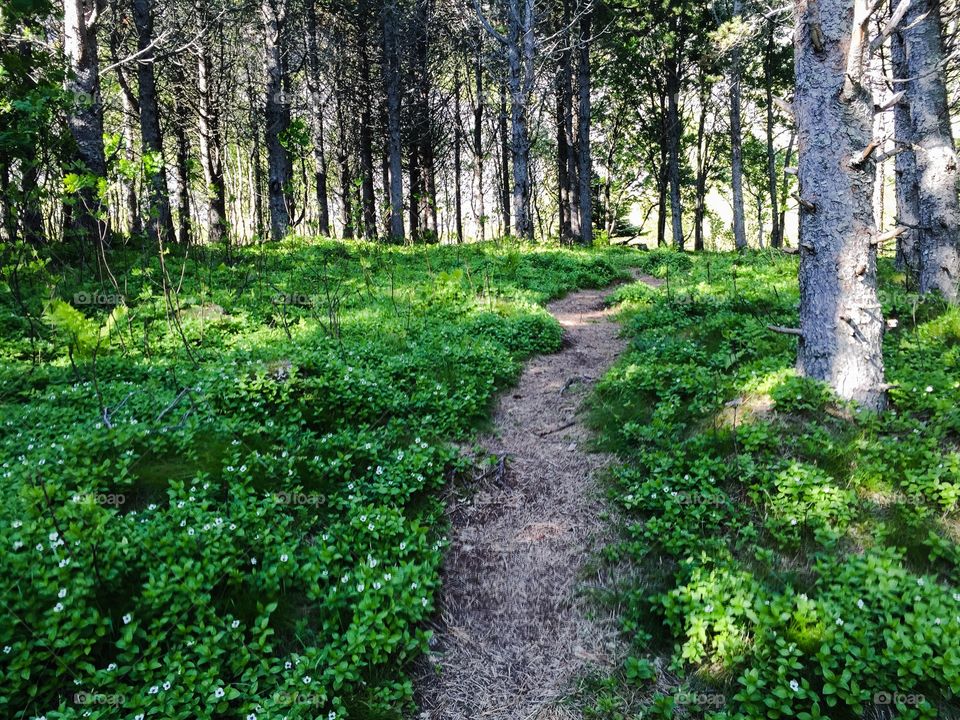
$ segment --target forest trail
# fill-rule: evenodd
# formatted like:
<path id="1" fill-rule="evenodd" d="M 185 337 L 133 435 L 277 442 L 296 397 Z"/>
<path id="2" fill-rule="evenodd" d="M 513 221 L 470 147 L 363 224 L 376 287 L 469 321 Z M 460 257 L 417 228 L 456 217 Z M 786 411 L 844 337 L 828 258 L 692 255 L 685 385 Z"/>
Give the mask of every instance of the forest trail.
<path id="1" fill-rule="evenodd" d="M 501 396 L 494 417 L 494 430 L 477 441 L 487 452 L 503 460 L 448 504 L 452 540 L 444 563 L 439 622 L 418 691 L 422 720 L 555 720 L 578 717 L 574 710 L 556 703 L 570 691 L 570 681 L 588 666 L 608 666 L 615 654 L 615 630 L 609 622 L 591 620 L 582 593 L 586 563 L 608 527 L 600 515 L 605 505 L 595 477 L 614 457 L 587 451 L 590 434 L 579 411 L 592 383 L 598 380 L 627 346 L 605 301 L 614 288 L 575 292 L 546 306 L 565 329 L 563 350 L 535 358 L 527 364 L 518 384 Z"/>

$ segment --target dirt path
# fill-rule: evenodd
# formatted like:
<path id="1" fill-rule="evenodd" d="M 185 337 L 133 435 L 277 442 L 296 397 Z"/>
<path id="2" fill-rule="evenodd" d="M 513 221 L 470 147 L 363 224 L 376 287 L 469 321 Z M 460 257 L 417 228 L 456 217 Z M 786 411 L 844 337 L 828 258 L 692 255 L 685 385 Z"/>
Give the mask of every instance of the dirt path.
<path id="1" fill-rule="evenodd" d="M 589 453 L 584 446 L 590 435 L 577 413 L 591 383 L 600 378 L 626 345 L 605 302 L 609 289 L 576 292 L 547 306 L 565 329 L 564 348 L 556 354 L 537 357 L 527 365 L 517 386 L 500 398 L 493 433 L 478 441 L 490 453 L 507 459 L 498 472 L 492 471 L 464 498 L 450 504 L 452 535 L 443 573 L 440 621 L 428 666 L 419 682 L 419 698 L 422 720 L 545 720 L 578 716 L 555 702 L 570 690 L 570 680 L 588 665 L 606 665 L 615 651 L 615 634 L 609 624 L 589 620 L 581 592 L 585 564 L 604 531 L 602 496 L 592 476 L 612 460 L 611 456 Z"/>

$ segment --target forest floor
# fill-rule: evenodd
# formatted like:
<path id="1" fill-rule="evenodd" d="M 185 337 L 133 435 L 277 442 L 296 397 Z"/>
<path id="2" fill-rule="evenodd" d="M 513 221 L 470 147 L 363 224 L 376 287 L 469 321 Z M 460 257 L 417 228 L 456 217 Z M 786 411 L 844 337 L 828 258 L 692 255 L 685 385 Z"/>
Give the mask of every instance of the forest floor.
<path id="1" fill-rule="evenodd" d="M 615 460 L 611 455 L 589 451 L 590 433 L 580 408 L 593 383 L 610 367 L 626 345 L 607 299 L 614 289 L 577 291 L 546 306 L 565 331 L 562 351 L 537 357 L 528 363 L 518 384 L 500 397 L 492 431 L 478 439 L 477 446 L 490 462 L 475 482 L 453 488 L 448 508 L 451 523 L 450 546 L 445 560 L 438 626 L 420 685 L 422 718 L 453 720 L 472 718 L 526 720 L 569 717 L 570 710 L 557 703 L 566 695 L 571 680 L 590 666 L 608 667 L 618 653 L 614 622 L 593 616 L 582 591 L 585 584 L 601 584 L 603 579 L 586 577 L 588 561 L 609 532 L 602 493 L 595 479 L 598 472 Z"/>

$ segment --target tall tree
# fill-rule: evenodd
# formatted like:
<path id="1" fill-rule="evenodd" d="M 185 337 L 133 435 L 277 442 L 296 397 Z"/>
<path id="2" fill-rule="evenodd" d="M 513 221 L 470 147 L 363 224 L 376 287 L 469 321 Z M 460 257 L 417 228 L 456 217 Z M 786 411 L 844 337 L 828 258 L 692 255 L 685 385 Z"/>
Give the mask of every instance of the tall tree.
<path id="1" fill-rule="evenodd" d="M 590 59 L 592 6 L 588 6 L 581 11 L 579 34 L 579 49 L 577 82 L 578 90 L 578 127 L 577 150 L 578 200 L 578 211 L 580 222 L 580 242 L 584 245 L 591 245 L 593 241 L 592 193 L 591 191 L 593 174 L 590 141 L 591 117 L 591 88 Z"/>
<path id="2" fill-rule="evenodd" d="M 796 88 L 794 107 L 799 142 L 800 218 L 800 326 L 798 368 L 804 375 L 827 382 L 842 396 L 874 409 L 883 408 L 885 401 L 882 348 L 883 320 L 877 292 L 875 226 L 872 200 L 875 176 L 875 161 L 862 153 L 872 143 L 873 101 L 864 81 L 869 16 L 867 0 L 796 0 L 795 64 Z"/>
<path id="3" fill-rule="evenodd" d="M 142 146 L 149 198 L 146 230 L 151 237 L 158 237 L 165 242 L 171 241 L 175 238 L 168 190 L 160 120 L 160 105 L 158 101 L 155 68 L 155 40 L 153 30 L 153 5 L 151 0 L 132 0 L 132 14 L 137 33 L 137 63 L 138 99 Z"/>
<path id="4" fill-rule="evenodd" d="M 77 158 L 82 172 L 96 178 L 104 178 L 106 174 L 106 163 L 103 138 L 103 102 L 101 94 L 97 37 L 97 24 L 102 7 L 97 0 L 64 0 L 64 50 L 67 68 L 66 89 L 71 105 L 67 121 L 76 146 Z M 84 182 L 77 193 L 79 202 L 71 210 L 74 232 L 83 239 L 99 241 L 106 235 L 107 227 L 100 219 L 101 202 L 96 185 Z"/>
<path id="5" fill-rule="evenodd" d="M 284 49 L 287 15 L 287 0 L 262 0 L 261 11 L 265 30 L 264 34 L 266 55 L 265 64 L 266 76 L 265 133 L 268 164 L 268 200 L 272 240 L 280 240 L 289 232 L 294 200 L 290 188 L 292 180 L 292 160 L 284 141 L 291 124 L 290 99 L 286 90 L 286 59 Z"/>
<path id="6" fill-rule="evenodd" d="M 919 192 L 920 293 L 936 291 L 951 302 L 957 302 L 960 279 L 960 199 L 958 195 L 958 157 L 954 143 L 949 105 L 943 69 L 945 60 L 941 30 L 940 0 L 913 0 L 903 31 L 910 81 L 909 90 L 913 137 Z"/>
<path id="7" fill-rule="evenodd" d="M 383 29 L 384 77 L 387 112 L 387 150 L 389 170 L 390 205 L 389 228 L 390 239 L 395 242 L 404 242 L 402 159 L 401 113 L 401 64 L 399 38 L 399 10 L 397 0 L 385 0 L 382 17 Z"/>
<path id="8" fill-rule="evenodd" d="M 730 56 L 730 126 L 731 172 L 734 239 L 736 250 L 743 250 L 747 248 L 743 187 L 743 144 L 741 112 L 741 44 L 739 38 L 734 43 Z M 741 0 L 733 0 L 733 22 L 739 26 L 743 13 Z"/>
<path id="9" fill-rule="evenodd" d="M 895 187 L 898 225 L 904 228 L 904 232 L 897 238 L 897 264 L 905 273 L 909 286 L 915 287 L 919 280 L 920 258 L 920 225 L 919 192 L 915 152 L 913 146 L 913 128 L 910 105 L 911 92 L 904 92 L 894 107 L 894 134 L 899 151 L 895 158 Z M 898 28 L 891 36 L 891 67 L 895 81 L 899 80 L 907 87 L 910 75 L 902 29 Z M 895 6 L 899 4 L 899 0 L 892 0 L 891 11 L 895 13 Z"/>
<path id="10" fill-rule="evenodd" d="M 197 41 L 195 52 L 197 57 L 197 110 L 200 159 L 203 171 L 206 195 L 208 240 L 213 243 L 229 242 L 226 209 L 226 194 L 223 164 L 223 151 L 219 93 L 213 82 L 213 66 L 209 36 L 201 36 Z M 204 26 L 210 29 L 210 34 L 216 36 L 221 31 L 209 15 L 207 0 L 198 0 L 196 8 Z"/>

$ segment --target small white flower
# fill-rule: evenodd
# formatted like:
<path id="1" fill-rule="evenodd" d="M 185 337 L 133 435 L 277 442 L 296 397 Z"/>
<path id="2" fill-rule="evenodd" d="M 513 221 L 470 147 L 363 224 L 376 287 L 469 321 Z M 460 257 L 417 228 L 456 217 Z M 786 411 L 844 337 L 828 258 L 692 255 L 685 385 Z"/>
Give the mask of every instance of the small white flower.
<path id="1" fill-rule="evenodd" d="M 925 392 L 928 393 L 932 393 L 934 390 L 935 389 L 931 386 L 927 386 L 925 389 Z"/>
<path id="2" fill-rule="evenodd" d="M 128 613 L 128 614 L 123 615 L 122 620 L 125 625 L 130 623 L 132 620 L 132 615 Z"/>
<path id="3" fill-rule="evenodd" d="M 709 605 L 705 606 L 704 610 L 707 614 L 713 612 L 714 608 L 715 607 L 711 604 L 707 604 Z"/>
<path id="4" fill-rule="evenodd" d="M 153 695 L 157 694 L 159 691 L 159 687 L 157 686 L 151 686 L 149 690 L 148 689 L 148 694 Z"/>
<path id="5" fill-rule="evenodd" d="M 251 565 L 257 565 L 257 561 L 256 557 L 252 557 L 250 563 L 251 561 Z"/>
<path id="6" fill-rule="evenodd" d="M 67 593 L 67 592 L 66 588 L 61 588 L 58 593 L 58 598 L 62 599 L 66 597 Z"/>
<path id="7" fill-rule="evenodd" d="M 257 716 L 253 713 L 249 713 L 246 717 L 246 720 L 257 720 Z"/>
<path id="8" fill-rule="evenodd" d="M 286 661 L 284 665 L 285 669 L 289 670 L 293 668 L 293 663 L 289 661 Z"/>
<path id="9" fill-rule="evenodd" d="M 925 584 L 925 579 L 923 578 L 918 578 L 917 581 L 917 585 L 921 587 L 923 587 Z"/>
<path id="10" fill-rule="evenodd" d="M 309 684 L 312 682 L 312 678 L 309 676 L 304 676 L 302 680 L 305 685 Z"/>
<path id="11" fill-rule="evenodd" d="M 215 697 L 220 698 L 221 698 L 225 696 L 225 690 L 221 687 L 216 688 L 216 689 L 214 693 Z"/>
<path id="12" fill-rule="evenodd" d="M 3 649 L 4 654 L 8 654 L 12 651 L 12 647 L 8 645 L 5 645 Z"/>
<path id="13" fill-rule="evenodd" d="M 384 471 L 382 466 L 377 466 L 376 471 L 376 475 L 380 476 L 381 475 L 382 475 Z"/>
<path id="14" fill-rule="evenodd" d="M 38 552 L 42 552 L 43 550 L 43 546 L 40 542 L 36 545 L 36 549 Z"/>
<path id="15" fill-rule="evenodd" d="M 421 603 L 423 607 L 426 607 L 428 605 L 428 601 L 427 598 L 421 598 Z"/>
<path id="16" fill-rule="evenodd" d="M 858 599 L 857 604 L 858 609 L 862 609 L 865 607 L 865 603 L 862 599 Z"/>
<path id="17" fill-rule="evenodd" d="M 118 666 L 117 665 L 116 663 L 111 663 L 106 667 L 107 671 L 112 671 L 116 670 Z"/>
<path id="18" fill-rule="evenodd" d="M 68 558 L 64 558 L 59 561 L 59 567 L 61 568 L 65 567 L 70 564 L 70 559 Z"/>
<path id="19" fill-rule="evenodd" d="M 59 613 L 63 611 L 64 610 L 64 606 L 63 604 L 58 602 L 53 608 L 54 612 Z"/>
<path id="20" fill-rule="evenodd" d="M 288 555 L 286 554 L 282 554 L 280 557 L 280 561 L 284 563 L 286 563 L 288 560 Z"/>
<path id="21" fill-rule="evenodd" d="M 791 689 L 795 692 L 797 692 L 800 690 L 800 686 L 798 681 L 796 680 L 791 680 L 789 684 Z"/>
<path id="22" fill-rule="evenodd" d="M 22 527 L 22 523 L 23 524 L 21 520 L 16 520 L 11 523 L 11 527 L 15 529 Z"/>
<path id="23" fill-rule="evenodd" d="M 336 716 L 336 712 L 331 711 L 328 715 L 328 720 L 336 720 L 337 714 Z"/>
<path id="24" fill-rule="evenodd" d="M 240 625 L 240 621 L 238 620 L 234 620 L 231 622 L 231 626 L 233 629 L 237 629 Z"/>
<path id="25" fill-rule="evenodd" d="M 836 620 L 836 624 L 838 627 L 842 627 L 844 624 L 844 622 L 842 618 L 837 618 Z"/>
<path id="26" fill-rule="evenodd" d="M 356 587 L 357 592 L 361 593 L 365 591 L 365 586 L 363 583 L 359 583 Z"/>
<path id="27" fill-rule="evenodd" d="M 168 680 L 162 684 L 163 690 L 167 691 L 171 688 L 171 684 Z"/>

